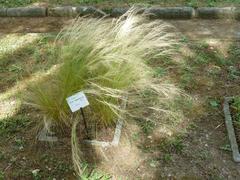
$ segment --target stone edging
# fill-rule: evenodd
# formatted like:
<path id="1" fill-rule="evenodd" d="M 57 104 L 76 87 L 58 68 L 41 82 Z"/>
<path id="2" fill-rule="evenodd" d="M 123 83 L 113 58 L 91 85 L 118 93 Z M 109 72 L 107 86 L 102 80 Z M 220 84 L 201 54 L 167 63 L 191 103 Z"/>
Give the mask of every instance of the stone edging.
<path id="1" fill-rule="evenodd" d="M 225 122 L 228 134 L 228 136 L 230 141 L 233 157 L 234 161 L 239 163 L 240 161 L 240 155 L 237 142 L 236 139 L 236 138 L 233 125 L 232 118 L 230 111 L 229 103 L 234 99 L 230 97 L 225 97 L 223 107 L 223 109 L 225 117 Z"/>
<path id="2" fill-rule="evenodd" d="M 51 8 L 43 7 L 30 7 L 8 8 L 0 8 L 0 17 L 48 17 L 46 16 L 53 17 L 75 17 L 79 15 L 82 16 L 89 15 L 99 17 L 108 15 L 112 17 L 117 17 L 125 13 L 129 8 L 120 8 L 102 9 L 98 9 L 94 7 L 90 6 L 63 6 L 61 7 L 55 7 Z M 186 7 L 151 7 L 149 8 L 142 8 L 142 12 L 145 12 L 149 14 L 151 18 L 166 19 L 190 19 L 194 18 L 211 19 L 219 19 L 223 18 L 240 20 L 240 8 L 232 7 L 226 7 L 222 8 L 214 7 L 202 7 L 198 8 Z"/>

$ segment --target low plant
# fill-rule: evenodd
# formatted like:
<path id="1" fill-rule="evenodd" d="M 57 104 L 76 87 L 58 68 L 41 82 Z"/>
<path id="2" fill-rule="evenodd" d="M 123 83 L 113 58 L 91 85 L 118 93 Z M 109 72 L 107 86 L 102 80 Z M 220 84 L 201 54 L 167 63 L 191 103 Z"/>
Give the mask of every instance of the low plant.
<path id="1" fill-rule="evenodd" d="M 0 121 L 0 135 L 3 136 L 8 136 L 13 134 L 19 131 L 19 129 L 27 127 L 30 123 L 29 120 L 30 119 L 24 116 L 18 115 L 15 117 L 5 118 Z"/>
<path id="2" fill-rule="evenodd" d="M 86 163 L 83 167 L 83 172 L 81 176 L 80 175 L 81 179 L 82 180 L 109 180 L 113 178 L 109 175 L 95 169 L 89 169 L 89 167 Z"/>
<path id="3" fill-rule="evenodd" d="M 117 119 L 126 115 L 133 117 L 140 117 L 144 120 L 152 121 L 162 120 L 170 116 L 176 118 L 174 112 L 166 110 L 167 104 L 175 98 L 175 96 L 181 94 L 177 87 L 171 84 L 165 82 L 159 78 L 154 78 L 156 73 L 154 69 L 149 66 L 147 62 L 159 59 L 172 53 L 176 42 L 174 34 L 169 33 L 170 26 L 160 21 L 149 21 L 145 14 L 139 14 L 140 11 L 133 8 L 120 18 L 112 20 L 103 18 L 101 19 L 94 19 L 78 18 L 70 25 L 62 30 L 56 38 L 56 45 L 54 55 L 55 59 L 49 58 L 57 64 L 46 74 L 39 78 L 37 82 L 30 85 L 25 94 L 24 100 L 30 105 L 38 109 L 45 118 L 45 123 L 49 124 L 53 123 L 57 126 L 64 127 L 68 126 L 72 127 L 72 152 L 75 169 L 80 177 L 82 173 L 82 167 L 79 163 L 81 160 L 76 133 L 76 128 L 79 117 L 73 118 L 72 114 L 66 102 L 66 98 L 79 91 L 84 91 L 89 101 L 90 105 L 86 110 L 89 116 L 100 124 L 107 126 L 115 123 Z M 121 105 L 123 102 L 127 102 L 128 106 L 125 110 Z M 149 120 L 149 114 L 153 114 L 154 118 Z"/>
<path id="4" fill-rule="evenodd" d="M 4 180 L 4 172 L 0 170 L 0 180 Z"/>
<path id="5" fill-rule="evenodd" d="M 232 105 L 233 110 L 234 108 L 235 114 L 235 118 L 236 122 L 240 125 L 240 97 L 235 97 L 233 102 Z"/>

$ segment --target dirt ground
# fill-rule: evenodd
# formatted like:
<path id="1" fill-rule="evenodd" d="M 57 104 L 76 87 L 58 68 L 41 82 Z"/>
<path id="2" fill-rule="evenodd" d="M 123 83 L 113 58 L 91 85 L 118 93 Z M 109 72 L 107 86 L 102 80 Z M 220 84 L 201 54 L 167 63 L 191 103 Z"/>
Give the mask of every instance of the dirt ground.
<path id="1" fill-rule="evenodd" d="M 138 125 L 129 123 L 125 126 L 119 147 L 113 148 L 104 148 L 82 147 L 84 155 L 88 161 L 93 162 L 97 168 L 112 175 L 113 179 L 123 178 L 124 179 L 236 179 L 240 179 L 240 165 L 232 161 L 232 155 L 228 148 L 229 142 L 227 137 L 222 108 L 221 104 L 224 96 L 231 96 L 240 95 L 240 78 L 228 79 L 228 68 L 223 65 L 221 72 L 214 75 L 214 77 L 207 74 L 209 68 L 214 67 L 210 62 L 207 66 L 203 66 L 193 71 L 194 79 L 187 84 L 184 88 L 188 94 L 189 94 L 201 104 L 195 109 L 186 113 L 187 121 L 186 120 L 187 128 L 184 134 L 180 138 L 162 146 L 163 141 L 156 135 L 152 134 L 145 137 L 140 133 L 133 132 L 140 132 Z M 36 119 L 39 117 L 30 115 L 24 121 L 28 122 L 24 124 L 19 123 L 18 129 L 9 136 L 0 138 L 0 169 L 5 175 L 5 179 L 75 179 L 71 162 L 71 150 L 69 137 L 61 139 L 58 143 L 50 145 L 36 142 L 35 137 L 29 136 L 29 132 L 34 131 L 34 124 L 28 119 Z M 240 37 L 240 23 L 228 20 L 224 21 L 220 20 L 169 20 L 167 22 L 174 26 L 177 32 L 184 37 L 182 41 L 188 41 L 188 44 L 203 42 L 210 44 L 205 50 L 209 51 L 220 52 L 226 59 L 229 55 L 229 48 L 232 43 L 239 43 Z M 11 33 L 42 33 L 57 32 L 65 25 L 71 22 L 71 19 L 65 18 L 0 18 L 0 39 Z M 40 175 L 32 178 L 32 170 L 40 168 Z M 181 52 L 188 55 L 197 52 L 192 52 L 187 48 L 183 48 Z M 19 114 L 14 115 L 21 120 L 21 113 L 29 114 L 24 108 Z M 209 107 L 209 100 L 214 100 L 213 105 Z M 176 81 L 178 78 L 178 73 L 174 72 L 172 76 L 176 76 Z M 239 61 L 235 65 L 240 67 L 240 54 Z M 180 59 L 185 57 L 179 56 Z M 153 132 L 157 133 L 158 129 Z"/>

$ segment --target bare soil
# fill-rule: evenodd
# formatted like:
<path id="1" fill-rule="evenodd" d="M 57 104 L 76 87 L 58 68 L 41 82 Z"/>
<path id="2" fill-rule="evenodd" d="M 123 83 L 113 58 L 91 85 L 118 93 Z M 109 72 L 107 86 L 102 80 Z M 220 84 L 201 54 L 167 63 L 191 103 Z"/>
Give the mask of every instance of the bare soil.
<path id="1" fill-rule="evenodd" d="M 200 65 L 198 69 L 194 70 L 194 80 L 185 86 L 185 91 L 195 98 L 198 103 L 197 107 L 192 106 L 192 110 L 186 109 L 185 114 L 188 119 L 184 122 L 188 127 L 183 135 L 181 135 L 180 139 L 171 143 L 161 138 L 158 132 L 161 128 L 154 130 L 154 133 L 147 136 L 141 131 L 139 126 L 133 122 L 125 125 L 119 146 L 112 148 L 102 148 L 94 147 L 82 144 L 83 158 L 94 166 L 112 175 L 113 179 L 121 178 L 136 179 L 233 179 L 239 179 L 240 175 L 240 165 L 233 162 L 231 152 L 223 150 L 224 146 L 229 145 L 221 104 L 224 96 L 232 96 L 239 95 L 240 89 L 240 78 L 229 79 L 229 73 L 227 67 L 221 67 L 221 71 L 213 76 L 207 73 L 214 65 L 210 63 L 206 65 Z M 39 179 L 50 179 L 54 178 L 59 179 L 76 179 L 73 169 L 71 159 L 71 146 L 69 137 L 61 138 L 60 141 L 54 144 L 46 144 L 37 142 L 35 138 L 36 129 L 35 127 L 40 117 L 23 109 L 13 116 L 16 119 L 21 119 L 21 114 L 27 114 L 29 123 L 25 126 L 18 125 L 16 130 L 7 136 L 1 136 L 0 141 L 0 169 L 4 174 L 6 179 L 33 179 L 32 170 L 39 169 Z M 240 37 L 240 23 L 231 21 L 190 20 L 188 21 L 169 21 L 181 35 L 186 36 L 192 44 L 198 41 L 206 41 L 211 45 L 205 51 L 206 54 L 216 50 L 226 55 L 226 59 L 229 55 L 229 47 L 233 42 L 237 43 Z M 5 36 L 8 33 L 19 33 L 38 32 L 42 33 L 59 31 L 63 25 L 67 24 L 72 20 L 67 18 L 0 18 L 0 38 Z M 176 82 L 180 81 L 180 74 L 173 68 L 171 77 L 176 80 Z M 209 106 L 209 99 L 213 99 L 218 101 L 219 105 L 215 107 Z M 187 48 L 181 49 L 183 54 L 187 55 L 196 53 Z M 182 59 L 187 57 L 183 55 L 177 58 Z M 33 123 L 30 119 L 34 119 Z"/>

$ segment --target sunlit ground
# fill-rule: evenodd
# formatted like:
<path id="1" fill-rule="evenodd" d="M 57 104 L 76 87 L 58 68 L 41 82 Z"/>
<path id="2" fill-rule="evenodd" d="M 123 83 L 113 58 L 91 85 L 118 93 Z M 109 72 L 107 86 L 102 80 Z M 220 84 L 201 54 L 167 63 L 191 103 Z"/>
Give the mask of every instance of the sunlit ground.
<path id="1" fill-rule="evenodd" d="M 38 80 L 46 73 L 48 73 L 48 64 L 46 54 L 49 49 L 51 45 L 46 45 L 49 35 L 40 34 L 34 33 L 28 33 L 26 34 L 10 34 L 4 35 L 0 37 L 0 75 L 1 80 L 0 81 L 0 102 L 1 100 L 0 109 L 0 120 L 14 115 L 20 109 L 18 109 L 21 103 L 20 98 L 21 93 L 25 89 L 27 85 L 33 81 Z"/>

